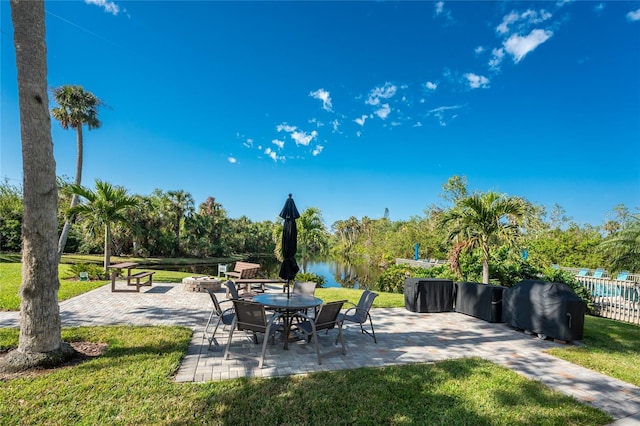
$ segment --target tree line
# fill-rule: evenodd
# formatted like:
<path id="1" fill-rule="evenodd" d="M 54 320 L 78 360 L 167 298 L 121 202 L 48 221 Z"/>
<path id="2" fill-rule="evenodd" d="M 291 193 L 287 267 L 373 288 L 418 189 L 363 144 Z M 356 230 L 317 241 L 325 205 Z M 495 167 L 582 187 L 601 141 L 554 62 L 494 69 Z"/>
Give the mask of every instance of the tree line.
<path id="1" fill-rule="evenodd" d="M 468 194 L 466 178 L 454 175 L 443 186 L 441 196 L 443 202 L 426 208 L 422 216 L 414 216 L 408 220 L 392 221 L 386 216 L 375 219 L 367 217 L 338 220 L 329 227 L 325 226 L 320 208 L 312 207 L 304 211 L 298 221 L 298 256 L 304 259 L 328 255 L 347 259 L 351 262 L 385 266 L 394 262 L 395 258 L 414 258 L 414 244 L 419 244 L 419 258 L 448 260 L 453 271 L 461 277 L 469 275 L 486 282 L 505 274 L 505 270 L 522 267 L 524 263 L 539 268 L 555 265 L 640 271 L 637 237 L 639 218 L 623 205 L 615 207 L 615 218 L 601 226 L 576 224 L 557 204 L 550 213 L 522 198 L 492 192 Z M 158 188 L 148 195 L 129 195 L 126 189 L 98 180 L 93 190 L 59 179 L 58 227 L 61 234 L 66 223 L 71 223 L 65 251 L 71 253 L 104 253 L 106 262 L 109 254 L 142 257 L 180 257 L 211 258 L 266 255 L 279 257 L 281 226 L 280 220 L 255 222 L 246 217 L 230 218 L 221 204 L 212 196 L 196 207 L 192 194 L 182 190 L 165 191 Z M 20 188 L 5 181 L 0 184 L 0 251 L 20 252 L 22 221 L 22 197 Z M 73 196 L 79 200 L 74 206 Z"/>

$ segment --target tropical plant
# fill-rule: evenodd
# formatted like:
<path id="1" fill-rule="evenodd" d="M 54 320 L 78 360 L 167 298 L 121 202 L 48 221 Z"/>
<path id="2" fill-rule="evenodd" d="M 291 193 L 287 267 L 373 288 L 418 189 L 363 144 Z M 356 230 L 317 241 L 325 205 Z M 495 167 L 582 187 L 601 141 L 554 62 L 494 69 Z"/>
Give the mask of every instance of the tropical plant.
<path id="1" fill-rule="evenodd" d="M 630 216 L 621 229 L 613 234 L 602 242 L 601 248 L 609 260 L 611 267 L 615 270 L 627 270 L 636 272 L 640 272 L 640 214 L 636 214 Z"/>
<path id="2" fill-rule="evenodd" d="M 442 265 L 430 268 L 421 268 L 405 264 L 397 264 L 386 268 L 382 274 L 378 278 L 377 282 L 373 284 L 373 289 L 383 292 L 399 293 L 403 293 L 404 289 L 404 283 L 407 278 L 432 278 L 455 279 L 454 275 L 446 265 Z"/>
<path id="3" fill-rule="evenodd" d="M 180 232 L 185 216 L 190 217 L 194 212 L 194 201 L 191 194 L 182 190 L 175 191 L 171 191 L 167 192 L 167 200 L 169 204 L 169 210 L 171 213 L 171 219 L 173 230 L 175 237 L 175 247 L 172 254 L 175 256 L 181 255 L 180 242 Z"/>
<path id="4" fill-rule="evenodd" d="M 499 194 L 495 192 L 488 192 L 483 194 L 477 194 L 459 199 L 453 208 L 443 213 L 440 219 L 442 224 L 449 229 L 447 240 L 455 244 L 453 252 L 457 257 L 462 250 L 472 251 L 477 249 L 481 251 L 481 256 L 483 268 L 483 282 L 489 284 L 489 263 L 491 247 L 504 244 L 514 246 L 517 240 L 519 224 L 524 214 L 524 203 L 522 199 Z M 456 259 L 451 259 L 454 265 Z"/>
<path id="5" fill-rule="evenodd" d="M 104 268 L 106 272 L 110 264 L 111 242 L 111 226 L 115 223 L 120 222 L 124 222 L 128 219 L 125 214 L 127 208 L 137 205 L 138 201 L 135 197 L 128 195 L 125 188 L 118 186 L 114 186 L 106 182 L 100 180 L 96 180 L 96 191 L 77 185 L 70 185 L 69 190 L 80 197 L 84 198 L 87 202 L 76 205 L 69 210 L 70 215 L 77 214 L 83 218 L 88 219 L 87 223 L 91 233 L 96 234 L 99 228 L 104 229 Z"/>
<path id="6" fill-rule="evenodd" d="M 82 178 L 83 158 L 83 126 L 86 124 L 89 130 L 100 128 L 101 124 L 98 118 L 98 109 L 104 103 L 92 93 L 84 90 L 82 86 L 76 85 L 64 85 L 66 86 L 57 87 L 52 90 L 53 97 L 58 106 L 52 109 L 51 114 L 61 125 L 66 130 L 70 128 L 76 130 L 77 151 L 75 185 L 81 185 Z M 58 256 L 60 257 L 64 251 L 68 235 L 73 221 L 72 217 L 68 216 L 61 233 L 58 244 Z M 71 200 L 71 208 L 78 204 L 78 197 L 74 195 Z"/>
<path id="7" fill-rule="evenodd" d="M 320 209 L 316 207 L 311 207 L 303 211 L 300 217 L 297 221 L 298 239 L 298 251 L 303 259 L 308 259 L 310 256 L 323 254 L 327 252 L 328 242 L 329 236 L 323 221 Z"/>
<path id="8" fill-rule="evenodd" d="M 50 120 L 48 112 L 46 39 L 45 34 L 45 10 L 43 1 L 22 1 L 12 0 L 11 7 L 17 68 L 18 90 L 23 161 L 23 194 L 22 281 L 19 292 L 21 297 L 20 308 L 20 331 L 17 349 L 10 352 L 0 360 L 0 371 L 19 371 L 36 365 L 47 366 L 60 364 L 70 358 L 74 351 L 70 345 L 61 341 L 61 322 L 57 297 L 60 284 L 58 277 L 58 259 L 56 255 L 57 223 L 56 217 L 57 205 L 57 190 Z"/>
<path id="9" fill-rule="evenodd" d="M 304 282 L 312 282 L 316 283 L 316 288 L 322 288 L 326 281 L 324 276 L 309 272 L 307 273 L 298 273 L 295 277 L 295 281 Z"/>
<path id="10" fill-rule="evenodd" d="M 21 231 L 23 214 L 22 195 L 21 187 L 11 185 L 6 178 L 4 183 L 0 183 L 0 252 L 20 252 L 22 232 Z"/>

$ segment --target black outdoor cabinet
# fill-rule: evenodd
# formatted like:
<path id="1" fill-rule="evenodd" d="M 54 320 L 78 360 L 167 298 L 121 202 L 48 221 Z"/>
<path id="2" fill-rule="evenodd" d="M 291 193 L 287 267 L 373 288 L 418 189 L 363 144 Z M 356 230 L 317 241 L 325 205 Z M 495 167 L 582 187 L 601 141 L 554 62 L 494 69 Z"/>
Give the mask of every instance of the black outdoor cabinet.
<path id="1" fill-rule="evenodd" d="M 452 280 L 429 278 L 407 278 L 404 285 L 405 307 L 409 311 L 422 313 L 431 312 L 447 312 L 453 310 L 454 296 L 454 285 Z"/>
<path id="2" fill-rule="evenodd" d="M 583 338 L 584 318 L 586 311 L 586 303 L 572 291 L 568 285 L 561 283 L 552 283 L 535 280 L 523 280 L 514 287 L 505 289 L 503 293 L 503 310 L 502 315 L 503 321 L 513 327 L 557 339 L 568 341 L 580 340 Z"/>
<path id="3" fill-rule="evenodd" d="M 473 316 L 489 322 L 502 322 L 502 305 L 503 291 L 507 288 L 505 287 L 473 282 L 458 282 L 456 285 L 455 311 L 461 313 Z"/>

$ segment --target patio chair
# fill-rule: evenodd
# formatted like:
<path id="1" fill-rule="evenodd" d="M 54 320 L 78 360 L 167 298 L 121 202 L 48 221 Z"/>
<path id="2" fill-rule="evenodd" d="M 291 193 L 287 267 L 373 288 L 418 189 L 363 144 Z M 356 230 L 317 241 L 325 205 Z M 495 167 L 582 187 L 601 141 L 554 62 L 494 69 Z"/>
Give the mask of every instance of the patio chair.
<path id="1" fill-rule="evenodd" d="M 218 344 L 215 337 L 215 335 L 221 323 L 225 326 L 231 325 L 235 316 L 235 311 L 233 305 L 223 310 L 220 305 L 233 302 L 230 300 L 226 300 L 222 302 L 218 301 L 212 289 L 206 289 L 213 303 L 213 307 L 205 327 L 204 334 L 207 338 L 209 342 L 208 350 L 210 350 L 212 344 L 215 340 L 216 347 Z M 208 330 L 214 316 L 216 317 L 216 323 L 213 332 L 209 337 Z"/>
<path id="2" fill-rule="evenodd" d="M 313 339 L 319 365 L 322 364 L 322 356 L 326 356 L 340 351 L 343 355 L 347 355 L 342 335 L 342 325 L 338 320 L 338 316 L 342 307 L 346 300 L 322 304 L 314 319 L 300 312 L 295 315 L 303 320 L 297 325 L 299 334 L 300 333 L 307 337 L 307 343 Z M 319 349 L 318 332 L 324 330 L 335 329 L 337 325 L 338 334 L 334 343 L 340 342 L 341 348 L 321 353 Z"/>
<path id="3" fill-rule="evenodd" d="M 578 272 L 577 276 L 582 276 L 580 277 L 588 276 L 589 269 L 587 268 L 583 268 Z"/>
<path id="4" fill-rule="evenodd" d="M 277 313 L 270 317 L 266 316 L 264 306 L 258 303 L 240 299 L 234 299 L 233 302 L 235 309 L 235 317 L 233 321 L 225 351 L 224 358 L 226 361 L 232 353 L 234 355 L 259 360 L 258 368 L 262 368 L 268 340 L 272 337 L 272 342 L 277 328 L 274 323 L 281 317 Z M 256 333 L 264 334 L 264 338 L 260 355 L 256 356 L 250 355 L 245 353 L 231 352 L 230 349 L 234 332 L 236 329 L 240 331 L 248 331 L 253 333 L 254 343 L 257 343 Z"/>
<path id="5" fill-rule="evenodd" d="M 257 293 L 247 292 L 246 291 L 241 295 L 240 295 L 236 286 L 234 282 L 230 280 L 228 280 L 224 283 L 228 290 L 228 295 L 230 295 L 232 300 L 246 299 L 254 297 Z"/>
<path id="6" fill-rule="evenodd" d="M 292 290 L 292 294 L 297 294 L 301 295 L 314 296 L 316 287 L 316 282 L 295 282 Z"/>
<path id="7" fill-rule="evenodd" d="M 346 321 L 360 324 L 361 332 L 369 335 L 373 338 L 375 343 L 377 343 L 370 313 L 369 312 L 372 306 L 374 299 L 379 295 L 376 293 L 365 289 L 357 305 L 348 309 L 345 313 L 338 316 L 338 320 L 342 326 L 345 320 Z M 363 325 L 368 319 L 369 321 L 371 329 L 371 333 L 364 329 Z M 353 304 L 349 302 L 345 302 L 348 303 Z"/>
<path id="8" fill-rule="evenodd" d="M 616 279 L 617 280 L 624 281 L 628 280 L 629 275 L 629 271 L 620 271 L 617 276 Z"/>

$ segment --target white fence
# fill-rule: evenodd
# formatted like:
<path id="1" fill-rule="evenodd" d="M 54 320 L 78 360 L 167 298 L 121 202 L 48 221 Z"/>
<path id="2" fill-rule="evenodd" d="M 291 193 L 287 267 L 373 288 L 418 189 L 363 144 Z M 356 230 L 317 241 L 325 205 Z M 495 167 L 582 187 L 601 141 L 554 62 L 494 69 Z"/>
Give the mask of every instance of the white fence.
<path id="1" fill-rule="evenodd" d="M 576 279 L 585 287 L 589 290 L 595 305 L 597 315 L 603 317 L 636 324 L 640 324 L 640 283 L 630 280 L 619 280 L 608 278 L 599 278 L 588 276 L 576 276 Z"/>

